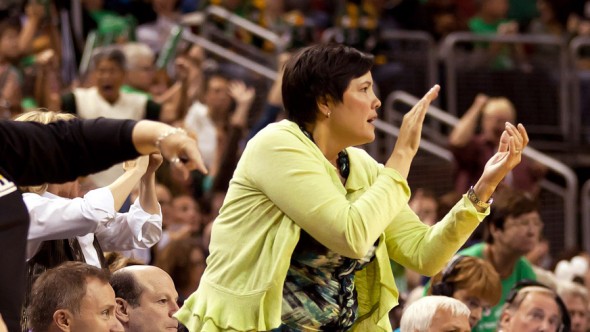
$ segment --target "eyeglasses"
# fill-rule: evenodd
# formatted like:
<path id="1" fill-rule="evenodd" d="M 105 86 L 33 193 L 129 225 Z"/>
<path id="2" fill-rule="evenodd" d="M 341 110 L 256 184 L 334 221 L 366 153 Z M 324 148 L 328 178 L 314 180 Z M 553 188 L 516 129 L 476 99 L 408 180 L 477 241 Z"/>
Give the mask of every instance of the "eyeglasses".
<path id="1" fill-rule="evenodd" d="M 472 311 L 479 309 L 483 310 L 482 311 L 482 316 L 489 316 L 491 313 L 491 307 L 482 305 L 481 300 L 478 298 L 474 297 L 470 297 L 462 301 L 468 308 Z"/>

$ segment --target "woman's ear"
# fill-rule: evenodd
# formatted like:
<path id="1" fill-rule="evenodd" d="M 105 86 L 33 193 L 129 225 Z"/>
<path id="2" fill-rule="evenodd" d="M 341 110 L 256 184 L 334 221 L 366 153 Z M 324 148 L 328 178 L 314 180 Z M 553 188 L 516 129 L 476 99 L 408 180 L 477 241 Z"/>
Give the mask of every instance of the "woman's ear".
<path id="1" fill-rule="evenodd" d="M 333 104 L 332 98 L 328 96 L 322 96 L 324 97 L 319 97 L 317 103 L 318 110 L 327 118 L 329 118 L 331 114 L 331 107 Z"/>

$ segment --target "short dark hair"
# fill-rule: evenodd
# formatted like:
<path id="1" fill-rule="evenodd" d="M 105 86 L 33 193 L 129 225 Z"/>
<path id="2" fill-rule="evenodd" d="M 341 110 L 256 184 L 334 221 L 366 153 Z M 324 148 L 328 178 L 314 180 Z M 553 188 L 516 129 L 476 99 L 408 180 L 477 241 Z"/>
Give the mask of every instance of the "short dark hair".
<path id="1" fill-rule="evenodd" d="M 516 218 L 524 214 L 536 211 L 538 211 L 538 203 L 531 195 L 523 192 L 512 190 L 504 189 L 500 197 L 496 199 L 490 210 L 490 214 L 487 219 L 487 230 L 485 239 L 487 243 L 495 243 L 492 235 L 489 229 L 493 226 L 498 229 L 503 230 L 505 222 L 508 217 Z"/>
<path id="2" fill-rule="evenodd" d="M 104 60 L 108 60 L 113 62 L 123 70 L 127 70 L 127 63 L 126 58 L 123 52 L 118 48 L 110 47 L 101 50 L 94 54 L 92 58 L 92 69 L 96 69 L 99 63 Z"/>
<path id="3" fill-rule="evenodd" d="M 297 53 L 286 63 L 282 83 L 282 94 L 284 106 L 288 114 L 288 118 L 300 125 L 314 122 L 318 111 L 317 103 L 325 98 L 330 98 L 335 102 L 342 102 L 344 93 L 348 87 L 351 80 L 360 77 L 370 71 L 373 65 L 373 56 L 362 52 L 354 48 L 345 45 L 329 43 L 330 44 L 318 44 L 302 49 Z"/>
<path id="4" fill-rule="evenodd" d="M 81 302 L 86 293 L 88 279 L 93 278 L 97 279 L 105 283 L 109 283 L 109 274 L 108 270 L 104 270 L 85 263 L 69 261 L 62 264 L 41 274 L 34 284 L 32 290 L 30 303 L 27 310 L 29 328 L 37 332 L 46 331 L 52 323 L 54 312 L 60 309 L 65 309 L 69 310 L 73 313 L 79 313 Z"/>
<path id="5" fill-rule="evenodd" d="M 119 270 L 112 274 L 110 283 L 115 293 L 116 297 L 124 299 L 130 306 L 134 308 L 139 306 L 140 302 L 140 298 L 143 292 L 143 288 L 140 284 L 135 277 L 132 272 L 124 270 Z"/>

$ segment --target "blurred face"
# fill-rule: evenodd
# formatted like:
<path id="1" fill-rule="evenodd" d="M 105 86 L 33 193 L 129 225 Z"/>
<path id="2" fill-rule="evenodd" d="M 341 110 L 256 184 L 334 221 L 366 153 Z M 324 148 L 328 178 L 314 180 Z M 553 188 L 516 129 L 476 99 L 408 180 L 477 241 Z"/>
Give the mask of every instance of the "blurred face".
<path id="1" fill-rule="evenodd" d="M 543 223 L 538 212 L 536 210 L 528 213 L 525 213 L 517 217 L 509 216 L 506 219 L 504 225 L 504 230 L 496 230 L 495 240 L 498 244 L 511 249 L 517 254 L 524 255 L 533 249 L 539 241 L 541 231 L 543 227 Z"/>
<path id="2" fill-rule="evenodd" d="M 128 84 L 135 88 L 139 89 L 143 91 L 149 91 L 152 84 L 154 80 L 155 73 L 153 61 L 148 57 L 140 57 L 131 67 L 127 72 L 127 80 Z"/>
<path id="3" fill-rule="evenodd" d="M 47 191 L 53 194 L 61 197 L 73 199 L 73 198 L 80 197 L 80 186 L 78 180 L 73 181 L 61 184 L 49 184 Z"/>
<path id="4" fill-rule="evenodd" d="M 125 71 L 116 63 L 110 60 L 104 59 L 99 61 L 95 70 L 96 84 L 99 92 L 102 97 L 110 103 L 115 103 L 119 96 L 119 90 L 125 79 Z"/>
<path id="5" fill-rule="evenodd" d="M 172 205 L 174 211 L 175 223 L 177 224 L 194 225 L 200 227 L 200 215 L 197 204 L 193 198 L 189 196 L 182 196 L 174 198 Z"/>
<path id="6" fill-rule="evenodd" d="M 483 113 L 481 123 L 482 129 L 482 133 L 487 140 L 495 144 L 498 144 L 503 131 L 504 131 L 506 122 L 514 123 L 515 120 L 511 110 L 503 108 L 497 107 L 487 107 Z"/>
<path id="7" fill-rule="evenodd" d="M 503 313 L 500 319 L 500 325 L 505 332 L 531 332 L 542 331 L 553 332 L 557 331 L 560 325 L 559 309 L 553 297 L 549 294 L 536 292 L 532 292 L 526 295 L 520 306 L 517 310 L 508 310 Z"/>
<path id="8" fill-rule="evenodd" d="M 409 203 L 410 208 L 415 212 L 423 223 L 430 226 L 434 225 L 437 221 L 437 211 L 438 205 L 435 199 L 428 197 L 421 197 L 423 198 L 412 199 Z"/>
<path id="9" fill-rule="evenodd" d="M 190 258 L 193 268 L 191 271 L 191 280 L 190 285 L 193 285 L 194 288 L 191 291 L 191 293 L 197 289 L 200 283 L 201 277 L 203 275 L 206 265 L 206 258 L 204 253 L 198 246 L 192 249 Z"/>
<path id="10" fill-rule="evenodd" d="M 151 268 L 148 270 L 136 273 L 137 280 L 140 280 L 143 290 L 139 300 L 139 306 L 133 308 L 128 305 L 128 313 L 129 317 L 128 332 L 152 332 L 177 331 L 178 321 L 172 316 L 179 308 L 177 304 L 178 294 L 176 291 L 173 281 L 167 273 L 157 268 Z"/>
<path id="11" fill-rule="evenodd" d="M 110 284 L 101 281 L 95 278 L 89 278 L 87 282 L 86 294 L 82 300 L 80 306 L 80 310 L 78 314 L 74 316 L 71 322 L 71 326 L 70 331 L 75 332 L 90 332 L 123 331 L 123 327 L 114 314 L 115 302 L 115 294 Z"/>
<path id="12" fill-rule="evenodd" d="M 588 324 L 588 308 L 586 304 L 581 297 L 577 296 L 563 296 L 562 299 L 570 315 L 571 323 L 571 332 L 586 332 Z"/>
<path id="13" fill-rule="evenodd" d="M 504 18 L 506 17 L 508 12 L 509 6 L 508 0 L 485 0 L 481 10 L 483 10 L 496 18 Z"/>
<path id="14" fill-rule="evenodd" d="M 537 9 L 538 9 L 541 20 L 548 23 L 553 21 L 554 19 L 553 10 L 552 12 L 551 8 L 548 3 L 544 0 L 538 0 L 537 3 Z"/>
<path id="15" fill-rule="evenodd" d="M 177 1 L 171 0 L 153 0 L 152 5 L 155 12 L 159 15 L 164 15 L 172 13 L 174 11 Z"/>
<path id="16" fill-rule="evenodd" d="M 469 324 L 472 329 L 480 320 L 481 320 L 482 316 L 490 314 L 491 305 L 486 301 L 469 291 L 464 289 L 462 289 L 454 292 L 452 297 L 460 301 L 466 305 L 470 309 Z"/>
<path id="17" fill-rule="evenodd" d="M 232 100 L 229 94 L 228 87 L 228 82 L 225 78 L 217 77 L 212 77 L 209 81 L 207 87 L 204 100 L 209 109 L 211 117 L 215 118 L 219 117 L 224 118 L 228 112 L 231 105 Z"/>
<path id="18" fill-rule="evenodd" d="M 19 48 L 14 45 L 18 45 L 19 33 L 17 29 L 8 28 L 4 32 L 0 37 L 0 56 L 5 58 L 9 60 L 14 60 L 18 59 L 19 55 L 20 55 Z"/>
<path id="19" fill-rule="evenodd" d="M 86 9 L 90 11 L 93 10 L 97 10 L 102 9 L 104 0 L 83 0 L 82 3 Z"/>
<path id="20" fill-rule="evenodd" d="M 162 213 L 163 222 L 166 226 L 170 222 L 170 218 L 172 218 L 171 212 L 171 202 L 172 198 L 170 192 L 167 187 L 160 184 L 156 185 L 156 196 L 159 203 L 161 207 Z"/>
<path id="21" fill-rule="evenodd" d="M 372 122 L 377 118 L 377 109 L 380 107 L 381 103 L 374 93 L 373 88 L 373 81 L 371 73 L 367 72 L 366 74 L 352 80 L 344 93 L 342 102 L 331 106 L 330 128 L 334 138 L 340 142 L 345 146 L 352 146 L 359 145 L 371 142 L 375 139 L 375 127 Z"/>
<path id="22" fill-rule="evenodd" d="M 461 315 L 455 316 L 452 315 L 451 311 L 444 309 L 437 309 L 437 310 L 432 319 L 431 325 L 427 331 L 430 332 L 445 332 L 449 331 L 458 332 L 467 332 L 471 331 L 468 316 Z"/>

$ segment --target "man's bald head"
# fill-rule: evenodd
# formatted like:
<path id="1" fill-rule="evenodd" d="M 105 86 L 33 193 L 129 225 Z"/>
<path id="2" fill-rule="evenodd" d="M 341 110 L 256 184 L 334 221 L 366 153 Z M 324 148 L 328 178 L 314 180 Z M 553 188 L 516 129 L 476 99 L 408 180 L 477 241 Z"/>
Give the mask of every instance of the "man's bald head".
<path id="1" fill-rule="evenodd" d="M 143 265 L 136 265 L 123 268 L 112 274 L 111 283 L 117 298 L 117 317 L 121 322 L 127 332 L 144 331 L 165 331 L 176 328 L 178 323 L 173 315 L 179 308 L 177 304 L 178 294 L 172 279 L 165 271 L 155 266 Z"/>

